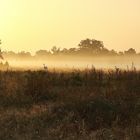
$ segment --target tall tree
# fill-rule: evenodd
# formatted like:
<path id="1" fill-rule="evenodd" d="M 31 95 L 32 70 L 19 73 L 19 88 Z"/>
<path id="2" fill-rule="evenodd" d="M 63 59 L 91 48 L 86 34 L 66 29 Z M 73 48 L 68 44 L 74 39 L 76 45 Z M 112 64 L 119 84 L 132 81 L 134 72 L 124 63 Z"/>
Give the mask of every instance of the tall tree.
<path id="1" fill-rule="evenodd" d="M 90 48 L 88 49 L 98 50 L 102 50 L 104 47 L 103 42 L 98 40 L 92 39 L 84 39 L 86 40 L 82 40 L 78 46 L 82 49 L 83 48 L 88 48 L 86 49 Z"/>

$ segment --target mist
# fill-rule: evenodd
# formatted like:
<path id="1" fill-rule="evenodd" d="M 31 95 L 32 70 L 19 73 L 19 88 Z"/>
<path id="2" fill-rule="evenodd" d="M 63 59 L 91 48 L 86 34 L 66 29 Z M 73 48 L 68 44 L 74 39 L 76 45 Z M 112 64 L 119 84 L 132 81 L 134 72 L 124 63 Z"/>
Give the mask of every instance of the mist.
<path id="1" fill-rule="evenodd" d="M 89 58 L 79 58 L 69 57 L 69 59 L 64 57 L 57 57 L 54 59 L 49 59 L 51 58 L 45 59 L 28 59 L 24 60 L 18 59 L 9 59 L 7 60 L 9 63 L 11 69 L 23 69 L 27 70 L 30 69 L 35 70 L 39 70 L 44 69 L 43 63 L 44 64 L 49 68 L 52 69 L 52 68 L 65 69 L 74 69 L 72 68 L 79 69 L 84 69 L 93 67 L 93 66 L 98 69 L 113 69 L 116 67 L 120 68 L 121 69 L 126 69 L 130 68 L 130 70 L 133 62 L 135 64 L 133 65 L 137 68 L 135 69 L 140 69 L 140 62 L 138 57 L 105 57 L 97 58 L 99 57 Z"/>
<path id="2" fill-rule="evenodd" d="M 135 50 L 134 48 L 130 48 L 127 50 L 122 51 L 118 52 L 115 50 L 110 50 L 105 47 L 103 41 L 92 39 L 86 38 L 88 39 L 81 40 L 77 47 L 73 48 L 67 48 L 59 49 L 61 48 L 55 46 L 50 50 L 44 50 L 40 49 L 33 55 L 29 52 L 22 51 L 17 53 L 13 52 L 14 51 L 2 52 L 1 54 L 1 58 L 4 58 L 3 62 L 4 61 L 8 62 L 11 70 L 14 69 L 23 69 L 28 70 L 26 69 L 39 70 L 44 69 L 44 65 L 50 69 L 54 68 L 63 69 L 84 69 L 94 67 L 98 69 L 113 69 L 117 67 L 117 68 L 124 69 L 131 69 L 132 65 L 137 69 L 140 69 L 140 53 Z"/>

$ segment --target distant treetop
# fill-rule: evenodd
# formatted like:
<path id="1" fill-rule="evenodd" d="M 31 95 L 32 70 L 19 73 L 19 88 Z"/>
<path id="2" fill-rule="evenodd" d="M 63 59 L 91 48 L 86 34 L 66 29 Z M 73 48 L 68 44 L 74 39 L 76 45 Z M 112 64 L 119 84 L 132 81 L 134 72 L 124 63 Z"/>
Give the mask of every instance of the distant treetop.
<path id="1" fill-rule="evenodd" d="M 98 56 L 121 56 L 136 55 L 140 56 L 140 53 L 137 53 L 135 49 L 131 48 L 125 51 L 116 52 L 115 50 L 109 50 L 105 47 L 104 46 L 103 41 L 98 40 L 94 39 L 90 39 L 88 38 L 84 40 L 81 40 L 77 47 L 70 48 L 66 48 L 60 49 L 60 48 L 55 46 L 50 50 L 40 50 L 36 51 L 35 56 L 40 57 L 53 56 L 60 55 L 64 55 L 81 56 Z M 14 57 L 14 58 L 18 56 L 18 57 L 23 58 L 27 58 L 31 57 L 31 53 L 29 52 L 22 51 L 17 53 L 15 53 L 11 51 L 7 52 L 3 52 L 4 57 Z M 1 49 L 0 51 L 0 58 L 3 59 Z M 1 45 L 1 41 L 0 39 L 0 43 Z"/>

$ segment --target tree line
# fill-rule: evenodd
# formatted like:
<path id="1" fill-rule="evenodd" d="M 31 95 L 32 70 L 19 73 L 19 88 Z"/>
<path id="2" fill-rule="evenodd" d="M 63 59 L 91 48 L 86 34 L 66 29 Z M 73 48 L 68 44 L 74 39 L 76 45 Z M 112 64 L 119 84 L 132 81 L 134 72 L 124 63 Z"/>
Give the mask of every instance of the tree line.
<path id="1" fill-rule="evenodd" d="M 122 51 L 118 52 L 112 49 L 113 50 L 110 50 L 105 47 L 104 48 L 104 43 L 102 41 L 94 39 L 90 39 L 88 38 L 84 40 L 81 40 L 77 47 L 73 48 L 65 48 L 61 49 L 61 48 L 55 46 L 50 50 L 40 50 L 36 51 L 35 55 L 34 56 L 38 57 L 45 56 L 43 57 L 48 56 L 66 55 L 83 56 L 124 56 L 135 55 L 139 55 L 140 57 L 140 53 L 137 53 L 135 49 L 131 48 L 125 51 Z M 33 57 L 30 52 L 21 51 L 21 52 L 16 53 L 12 51 L 7 51 L 9 52 L 4 51 L 3 54 L 3 56 L 10 57 L 21 57 L 26 58 Z"/>

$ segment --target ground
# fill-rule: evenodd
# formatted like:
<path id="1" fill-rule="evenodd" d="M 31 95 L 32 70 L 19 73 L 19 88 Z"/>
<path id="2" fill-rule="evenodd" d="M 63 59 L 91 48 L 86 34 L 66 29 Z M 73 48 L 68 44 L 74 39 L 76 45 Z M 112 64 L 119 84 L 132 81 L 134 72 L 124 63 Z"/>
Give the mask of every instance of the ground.
<path id="1" fill-rule="evenodd" d="M 66 140 L 125 140 L 123 139 L 132 140 L 139 140 L 140 136 L 140 71 L 111 70 L 107 71 L 97 70 L 93 67 L 92 69 L 67 71 L 34 71 L 1 71 L 0 74 L 0 140 Z"/>

